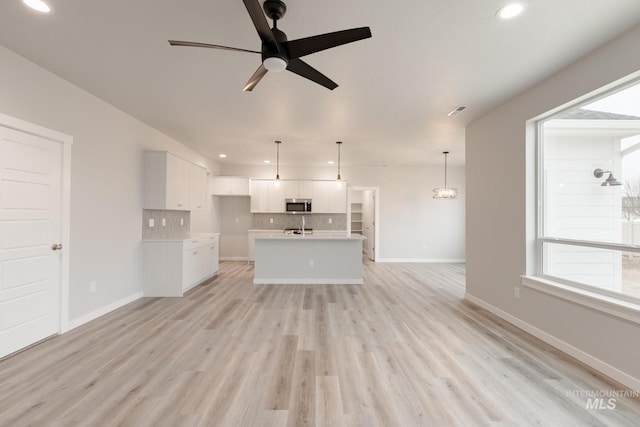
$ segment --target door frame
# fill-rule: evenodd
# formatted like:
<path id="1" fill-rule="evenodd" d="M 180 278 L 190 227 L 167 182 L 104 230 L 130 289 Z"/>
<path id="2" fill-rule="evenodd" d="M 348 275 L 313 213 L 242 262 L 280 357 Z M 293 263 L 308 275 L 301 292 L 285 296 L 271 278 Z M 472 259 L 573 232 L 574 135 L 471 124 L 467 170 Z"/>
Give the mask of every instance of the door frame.
<path id="1" fill-rule="evenodd" d="M 61 334 L 69 330 L 69 283 L 70 213 L 71 147 L 73 143 L 73 137 L 15 117 L 0 113 L 0 126 L 14 130 L 44 138 L 62 145 L 61 190 L 60 216 L 61 220 L 61 244 L 62 244 L 59 285 L 59 304 L 60 308 L 59 312 L 58 333 Z"/>
<path id="2" fill-rule="evenodd" d="M 380 220 L 379 209 L 379 205 L 380 187 L 376 186 L 349 186 L 348 197 L 349 197 L 347 207 L 348 205 L 348 225 L 350 231 L 351 206 L 350 191 L 373 191 L 374 195 L 374 263 L 380 258 L 379 255 L 379 228 Z"/>

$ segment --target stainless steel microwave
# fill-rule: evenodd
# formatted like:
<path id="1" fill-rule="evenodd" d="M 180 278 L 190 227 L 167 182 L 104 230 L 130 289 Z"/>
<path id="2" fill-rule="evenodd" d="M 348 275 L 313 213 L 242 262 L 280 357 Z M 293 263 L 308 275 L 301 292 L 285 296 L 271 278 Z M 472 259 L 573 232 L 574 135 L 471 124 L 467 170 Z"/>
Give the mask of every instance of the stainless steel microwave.
<path id="1" fill-rule="evenodd" d="M 312 214 L 312 203 L 311 199 L 285 199 L 285 212 L 288 214 Z"/>

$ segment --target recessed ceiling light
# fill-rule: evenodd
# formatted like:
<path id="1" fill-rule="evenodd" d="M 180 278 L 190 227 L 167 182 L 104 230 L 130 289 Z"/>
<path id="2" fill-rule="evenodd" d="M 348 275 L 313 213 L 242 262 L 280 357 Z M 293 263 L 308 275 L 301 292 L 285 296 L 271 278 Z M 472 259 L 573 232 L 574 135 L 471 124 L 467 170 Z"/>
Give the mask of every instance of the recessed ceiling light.
<path id="1" fill-rule="evenodd" d="M 43 13 L 47 13 L 51 11 L 50 7 L 47 3 L 42 0 L 23 0 L 23 3 L 29 7 L 35 10 Z"/>
<path id="2" fill-rule="evenodd" d="M 219 154 L 219 157 L 221 158 L 225 158 L 228 156 L 225 154 Z"/>
<path id="3" fill-rule="evenodd" d="M 327 164 L 333 165 L 335 162 L 331 160 L 327 162 L 329 163 Z"/>
<path id="4" fill-rule="evenodd" d="M 510 3 L 500 8 L 496 14 L 498 18 L 506 20 L 514 18 L 520 15 L 525 9 L 525 5 L 522 3 L 515 2 L 517 3 Z"/>
<path id="5" fill-rule="evenodd" d="M 264 160 L 265 165 L 266 164 L 269 164 L 270 162 L 270 160 Z"/>

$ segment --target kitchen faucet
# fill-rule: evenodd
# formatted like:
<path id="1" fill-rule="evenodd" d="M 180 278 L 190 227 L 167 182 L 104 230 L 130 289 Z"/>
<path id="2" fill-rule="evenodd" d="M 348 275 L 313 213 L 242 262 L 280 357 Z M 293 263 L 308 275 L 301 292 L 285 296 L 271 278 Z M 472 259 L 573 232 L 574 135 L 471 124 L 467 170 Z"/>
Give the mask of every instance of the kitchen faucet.
<path id="1" fill-rule="evenodd" d="M 301 235 L 304 236 L 305 224 L 305 219 L 304 215 L 301 215 L 302 222 Z"/>

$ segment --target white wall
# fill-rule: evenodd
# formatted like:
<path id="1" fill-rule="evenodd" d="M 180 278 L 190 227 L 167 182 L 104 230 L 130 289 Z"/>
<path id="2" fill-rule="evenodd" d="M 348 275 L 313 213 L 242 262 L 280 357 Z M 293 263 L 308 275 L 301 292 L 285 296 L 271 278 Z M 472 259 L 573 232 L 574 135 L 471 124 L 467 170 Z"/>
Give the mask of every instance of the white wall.
<path id="1" fill-rule="evenodd" d="M 448 167 L 448 185 L 459 187 L 460 193 L 458 200 L 433 200 L 432 195 L 432 188 L 443 186 L 444 174 L 443 166 L 423 167 L 343 167 L 341 169 L 343 179 L 353 186 L 371 186 L 380 188 L 379 260 L 417 261 L 421 260 L 438 261 L 465 260 L 464 237 L 465 188 L 464 179 L 464 167 Z M 335 167 L 317 167 L 313 168 L 280 166 L 280 174 L 283 179 L 335 179 L 336 173 Z M 275 176 L 274 166 L 255 166 L 223 165 L 221 174 L 230 175 L 249 176 L 255 178 L 269 179 Z"/>
<path id="2" fill-rule="evenodd" d="M 74 138 L 71 166 L 71 194 L 70 287 L 69 316 L 70 321 L 88 316 L 141 291 L 141 250 L 143 150 L 167 150 L 206 167 L 214 173 L 218 173 L 218 165 L 101 100 L 0 46 L 0 112 L 24 120 L 70 135 Z M 193 231 L 218 231 L 217 211 L 194 214 L 190 217 Z M 97 292 L 89 293 L 89 281 L 97 281 Z"/>
<path id="3" fill-rule="evenodd" d="M 640 70 L 640 56 L 633 54 L 640 45 L 640 25 L 619 38 L 490 112 L 470 125 L 466 133 L 466 148 L 467 292 L 470 296 L 538 329 L 543 334 L 572 346 L 587 359 L 600 361 L 622 376 L 640 379 L 640 325 L 613 317 L 528 288 L 521 288 L 521 299 L 514 299 L 513 287 L 520 284 L 520 275 L 532 272 L 531 253 L 527 249 L 533 250 L 535 198 L 526 199 L 533 190 L 535 159 L 532 130 L 525 127 L 526 121 L 579 97 Z"/>

